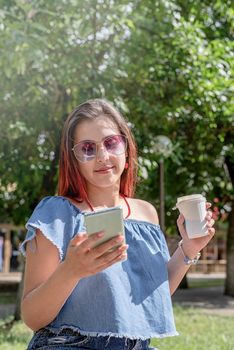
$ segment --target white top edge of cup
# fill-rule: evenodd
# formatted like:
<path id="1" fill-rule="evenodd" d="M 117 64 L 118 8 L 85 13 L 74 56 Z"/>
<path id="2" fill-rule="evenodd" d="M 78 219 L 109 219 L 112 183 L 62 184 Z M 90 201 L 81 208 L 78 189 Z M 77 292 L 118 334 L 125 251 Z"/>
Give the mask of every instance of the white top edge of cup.
<path id="1" fill-rule="evenodd" d="M 191 195 L 184 196 L 177 198 L 177 205 L 182 202 L 184 201 L 197 200 L 205 200 L 205 197 L 203 195 L 199 194 L 195 194 Z"/>

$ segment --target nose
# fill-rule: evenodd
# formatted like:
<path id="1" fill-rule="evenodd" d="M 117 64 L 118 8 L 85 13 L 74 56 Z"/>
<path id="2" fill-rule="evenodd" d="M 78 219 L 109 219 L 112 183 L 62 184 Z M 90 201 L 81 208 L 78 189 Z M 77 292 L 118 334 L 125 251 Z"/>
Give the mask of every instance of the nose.
<path id="1" fill-rule="evenodd" d="M 108 160 L 109 158 L 109 154 L 104 146 L 100 146 L 102 147 L 98 147 L 97 152 L 96 158 L 98 162 L 102 162 Z"/>

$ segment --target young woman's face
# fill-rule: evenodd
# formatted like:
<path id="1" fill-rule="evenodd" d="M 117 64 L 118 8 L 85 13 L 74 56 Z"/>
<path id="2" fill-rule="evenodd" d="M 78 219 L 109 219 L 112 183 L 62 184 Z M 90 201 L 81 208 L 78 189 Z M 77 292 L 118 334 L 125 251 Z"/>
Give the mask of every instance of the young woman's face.
<path id="1" fill-rule="evenodd" d="M 103 116 L 91 121 L 89 120 L 83 121 L 76 127 L 74 135 L 75 143 L 74 152 L 80 155 L 80 160 L 77 160 L 77 164 L 80 172 L 86 181 L 88 189 L 92 186 L 105 188 L 108 187 L 115 186 L 120 183 L 120 178 L 125 166 L 126 158 L 126 152 L 118 137 L 111 138 L 109 139 L 108 137 L 121 134 L 117 126 L 109 119 Z M 119 153 L 121 153 L 117 155 L 106 150 L 110 148 L 115 147 L 117 142 Z M 84 151 L 86 157 L 82 157 Z M 84 144 L 83 141 L 87 141 Z"/>

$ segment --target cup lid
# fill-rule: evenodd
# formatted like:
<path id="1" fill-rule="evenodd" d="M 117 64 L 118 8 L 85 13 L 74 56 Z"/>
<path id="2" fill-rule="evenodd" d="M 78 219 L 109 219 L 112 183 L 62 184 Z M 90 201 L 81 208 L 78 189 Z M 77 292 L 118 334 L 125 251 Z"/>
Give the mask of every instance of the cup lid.
<path id="1" fill-rule="evenodd" d="M 177 198 L 177 202 L 175 207 L 173 207 L 173 210 L 177 209 L 179 204 L 184 201 L 197 200 L 205 200 L 205 197 L 203 195 L 199 194 L 191 194 L 193 195 L 188 195 L 180 197 Z"/>
<path id="2" fill-rule="evenodd" d="M 190 200 L 195 200 L 193 199 L 198 200 L 205 199 L 205 198 L 203 195 L 199 194 L 191 194 L 193 195 L 188 195 L 180 197 L 177 198 L 177 204 L 179 204 L 181 202 L 187 200 L 185 201 Z"/>

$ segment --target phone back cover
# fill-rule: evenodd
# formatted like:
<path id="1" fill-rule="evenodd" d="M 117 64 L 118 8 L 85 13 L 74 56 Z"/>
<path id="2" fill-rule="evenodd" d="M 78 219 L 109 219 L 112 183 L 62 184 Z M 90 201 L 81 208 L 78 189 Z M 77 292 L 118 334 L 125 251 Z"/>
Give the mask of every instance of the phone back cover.
<path id="1" fill-rule="evenodd" d="M 120 207 L 113 207 L 115 208 L 111 208 L 90 213 L 85 214 L 85 222 L 88 234 L 91 234 L 100 231 L 105 231 L 105 236 L 101 239 L 99 240 L 98 244 L 99 244 L 119 234 L 123 234 L 125 237 L 124 233 L 123 216 L 122 208 Z"/>

